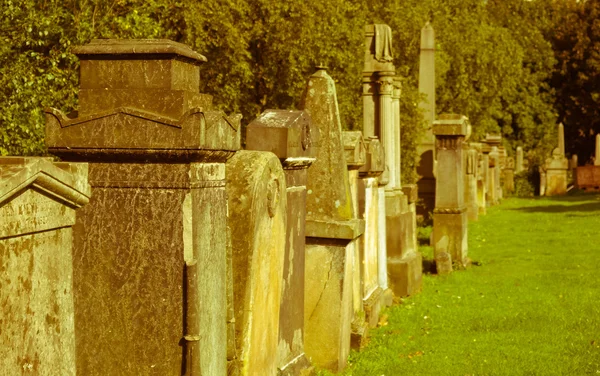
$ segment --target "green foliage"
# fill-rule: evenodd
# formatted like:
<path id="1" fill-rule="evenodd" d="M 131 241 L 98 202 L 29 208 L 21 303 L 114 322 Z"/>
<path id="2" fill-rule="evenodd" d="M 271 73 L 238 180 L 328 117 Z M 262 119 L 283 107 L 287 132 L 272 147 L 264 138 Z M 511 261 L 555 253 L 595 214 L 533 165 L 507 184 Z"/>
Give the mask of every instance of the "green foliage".
<path id="1" fill-rule="evenodd" d="M 514 175 L 514 179 L 515 189 L 514 196 L 521 197 L 533 197 L 536 193 L 536 186 L 539 186 L 539 174 L 534 174 L 533 171 L 523 171 Z"/>
<path id="2" fill-rule="evenodd" d="M 552 1 L 551 16 L 553 20 L 553 27 L 547 31 L 548 38 L 552 41 L 557 63 L 551 82 L 556 91 L 556 98 L 555 107 L 561 120 L 565 126 L 566 147 L 568 154 L 577 154 L 581 165 L 589 161 L 594 154 L 596 134 L 600 132 L 600 1 L 596 0 L 578 1 L 572 0 Z"/>
<path id="3" fill-rule="evenodd" d="M 345 129 L 362 129 L 362 110 L 361 85 L 364 48 L 363 26 L 369 23 L 388 23 L 393 29 L 395 65 L 402 79 L 401 130 L 403 183 L 416 182 L 417 145 L 424 129 L 424 120 L 419 106 L 418 73 L 420 30 L 429 19 L 436 30 L 437 113 L 452 112 L 468 115 L 473 126 L 473 139 L 479 139 L 489 132 L 501 132 L 509 149 L 521 145 L 544 161 L 555 142 L 555 118 L 553 85 L 559 89 L 556 106 L 567 125 L 567 133 L 582 129 L 587 136 L 596 127 L 599 95 L 596 89 L 586 92 L 585 106 L 576 112 L 578 93 L 587 90 L 597 77 L 597 25 L 593 22 L 599 1 L 541 0 L 467 0 L 395 1 L 335 0 L 310 4 L 261 0 L 208 0 L 197 2 L 170 0 L 94 0 L 70 1 L 1 0 L 3 4 L 0 37 L 4 43 L 0 49 L 0 103 L 4 110 L 0 117 L 0 154 L 44 154 L 42 108 L 52 105 L 68 112 L 77 107 L 78 60 L 70 51 L 72 46 L 84 44 L 95 38 L 168 38 L 188 44 L 209 58 L 201 71 L 201 92 L 213 95 L 215 106 L 230 112 L 243 113 L 245 125 L 267 108 L 294 108 L 298 103 L 307 79 L 317 64 L 324 64 L 336 82 L 342 122 Z M 586 67 L 583 75 L 576 76 L 577 67 Z M 556 54 L 559 69 L 553 72 Z M 576 33 L 577 26 L 586 32 Z"/>

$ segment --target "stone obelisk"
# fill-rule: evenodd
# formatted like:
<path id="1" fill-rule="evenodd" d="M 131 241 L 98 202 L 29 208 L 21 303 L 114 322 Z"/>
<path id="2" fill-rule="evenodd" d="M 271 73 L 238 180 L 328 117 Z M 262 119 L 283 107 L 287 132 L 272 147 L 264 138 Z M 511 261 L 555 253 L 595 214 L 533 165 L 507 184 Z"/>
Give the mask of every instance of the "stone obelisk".
<path id="1" fill-rule="evenodd" d="M 595 152 L 595 156 L 594 165 L 598 166 L 599 164 L 600 166 L 600 134 L 597 134 L 596 137 Z"/>
<path id="2" fill-rule="evenodd" d="M 426 215 L 434 209 L 435 203 L 435 179 L 434 172 L 435 150 L 435 139 L 432 132 L 432 125 L 435 118 L 435 39 L 434 30 L 429 21 L 421 31 L 420 57 L 419 76 L 419 93 L 425 94 L 425 100 L 419 104 L 424 113 L 427 129 L 419 145 L 418 150 L 420 157 L 417 169 L 418 174 L 421 178 L 418 182 L 418 192 L 419 196 L 423 201 L 424 207 L 421 207 L 419 213 Z"/>

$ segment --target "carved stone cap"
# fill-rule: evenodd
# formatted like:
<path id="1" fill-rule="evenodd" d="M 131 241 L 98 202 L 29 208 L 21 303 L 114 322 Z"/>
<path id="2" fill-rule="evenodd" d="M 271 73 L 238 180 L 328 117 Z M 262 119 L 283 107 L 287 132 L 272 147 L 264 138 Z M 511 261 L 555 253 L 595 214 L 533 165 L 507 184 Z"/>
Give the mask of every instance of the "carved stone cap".
<path id="1" fill-rule="evenodd" d="M 316 151 L 318 146 L 319 134 L 319 130 L 311 126 L 311 120 L 310 116 L 306 111 L 290 110 L 267 110 L 247 126 L 246 149 L 250 150 L 265 151 L 273 152 L 283 162 L 287 160 L 306 160 L 305 167 L 309 167 L 316 156 Z M 298 163 L 292 164 L 297 167 Z"/>
<path id="2" fill-rule="evenodd" d="M 88 165 L 80 163 L 53 163 L 51 158 L 27 157 L 0 157 L 0 206 L 29 187 L 33 187 L 58 200 L 74 208 L 80 207 L 88 203 L 91 193 L 91 189 L 87 182 Z"/>
<path id="3" fill-rule="evenodd" d="M 500 145 L 502 141 L 502 136 L 498 134 L 486 134 L 486 137 L 483 142 L 491 146 L 500 146 Z"/>
<path id="4" fill-rule="evenodd" d="M 438 119 L 433 122 L 432 130 L 434 135 L 439 136 L 466 136 L 470 133 L 469 131 L 470 125 L 469 121 L 467 117 L 463 115 L 453 114 L 441 114 Z"/>
<path id="5" fill-rule="evenodd" d="M 342 133 L 346 162 L 349 170 L 358 169 L 366 163 L 366 149 L 365 144 L 363 138 L 362 132 L 358 131 L 345 131 Z"/>
<path id="6" fill-rule="evenodd" d="M 385 168 L 385 161 L 384 150 L 381 145 L 380 140 L 376 137 L 370 137 L 365 141 L 366 155 L 366 160 L 364 165 L 360 169 L 358 174 L 362 177 L 375 177 L 379 176 L 384 172 Z"/>
<path id="7" fill-rule="evenodd" d="M 207 61 L 206 57 L 194 51 L 188 46 L 184 44 L 165 39 L 128 39 L 124 40 L 116 39 L 94 39 L 89 44 L 73 48 L 72 52 L 82 60 L 87 59 L 104 59 L 108 60 L 115 59 L 116 54 L 120 60 L 131 58 L 139 59 L 148 54 L 150 59 L 155 59 L 161 56 L 164 58 L 175 57 L 198 65 Z"/>

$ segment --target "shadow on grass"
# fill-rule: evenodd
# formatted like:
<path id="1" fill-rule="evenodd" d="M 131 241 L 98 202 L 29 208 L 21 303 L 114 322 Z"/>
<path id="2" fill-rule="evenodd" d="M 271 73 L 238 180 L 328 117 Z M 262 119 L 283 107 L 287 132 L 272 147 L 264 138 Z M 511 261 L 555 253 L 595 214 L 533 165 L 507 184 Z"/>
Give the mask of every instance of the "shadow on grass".
<path id="1" fill-rule="evenodd" d="M 551 205 L 537 206 L 516 208 L 508 209 L 513 211 L 530 212 L 560 213 L 573 212 L 595 212 L 600 211 L 600 200 L 599 202 L 587 203 L 580 204 L 576 205 Z"/>

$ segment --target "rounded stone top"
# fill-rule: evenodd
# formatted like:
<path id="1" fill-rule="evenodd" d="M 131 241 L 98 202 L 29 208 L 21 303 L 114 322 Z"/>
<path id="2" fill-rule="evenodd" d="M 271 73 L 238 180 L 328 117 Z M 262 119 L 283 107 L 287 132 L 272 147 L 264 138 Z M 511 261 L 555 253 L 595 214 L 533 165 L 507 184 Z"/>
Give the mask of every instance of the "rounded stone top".
<path id="1" fill-rule="evenodd" d="M 105 57 L 117 55 L 129 56 L 138 58 L 144 55 L 173 55 L 184 59 L 196 64 L 199 64 L 207 61 L 206 57 L 194 51 L 187 45 L 166 39 L 94 39 L 88 44 L 73 48 L 72 52 L 81 59 L 101 59 Z"/>

